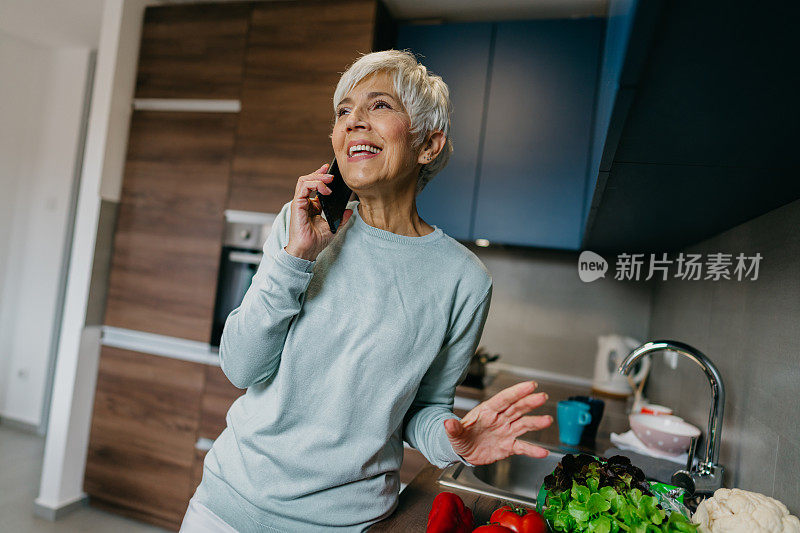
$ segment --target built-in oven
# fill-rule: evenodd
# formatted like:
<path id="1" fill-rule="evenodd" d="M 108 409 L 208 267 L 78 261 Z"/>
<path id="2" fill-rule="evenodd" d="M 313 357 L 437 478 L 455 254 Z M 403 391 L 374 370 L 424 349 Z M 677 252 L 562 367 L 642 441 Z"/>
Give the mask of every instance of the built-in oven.
<path id="1" fill-rule="evenodd" d="M 240 305 L 262 258 L 264 244 L 277 215 L 273 214 L 228 210 L 225 214 L 226 221 L 219 266 L 215 306 L 210 344 L 218 348 L 227 316 Z"/>

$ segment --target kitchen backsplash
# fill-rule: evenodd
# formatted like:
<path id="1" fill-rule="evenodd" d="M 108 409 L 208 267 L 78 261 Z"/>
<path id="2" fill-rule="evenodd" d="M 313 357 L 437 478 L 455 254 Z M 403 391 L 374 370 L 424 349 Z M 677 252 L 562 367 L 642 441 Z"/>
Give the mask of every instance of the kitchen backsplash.
<path id="1" fill-rule="evenodd" d="M 612 274 L 587 284 L 578 278 L 578 253 L 530 249 L 481 248 L 469 245 L 489 269 L 493 278 L 493 296 L 481 343 L 491 353 L 501 353 L 501 363 L 592 379 L 598 336 L 613 333 L 619 333 L 644 341 L 649 328 L 651 283 L 643 281 L 633 282 L 615 281 Z"/>
<path id="2" fill-rule="evenodd" d="M 684 251 L 705 254 L 720 252 L 762 256 L 758 277 L 756 281 L 692 281 L 672 280 L 656 283 L 653 295 L 650 337 L 681 340 L 699 349 L 718 365 L 725 384 L 727 397 L 722 434 L 721 462 L 727 469 L 726 484 L 770 495 L 784 502 L 794 514 L 800 513 L 800 436 L 798 388 L 800 377 L 800 205 L 798 200 L 691 247 Z M 677 413 L 705 430 L 711 395 L 708 382 L 699 367 L 687 360 L 681 360 L 675 372 L 666 366 L 661 357 L 656 357 L 647 392 L 650 400 L 674 407 Z"/>

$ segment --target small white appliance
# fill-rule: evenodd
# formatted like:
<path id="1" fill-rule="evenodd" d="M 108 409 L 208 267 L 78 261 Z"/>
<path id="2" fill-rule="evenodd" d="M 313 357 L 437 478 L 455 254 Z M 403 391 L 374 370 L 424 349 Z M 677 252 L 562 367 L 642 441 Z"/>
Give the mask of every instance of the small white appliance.
<path id="1" fill-rule="evenodd" d="M 627 355 L 643 343 L 632 338 L 615 334 L 598 336 L 598 349 L 596 357 L 592 390 L 599 393 L 617 397 L 626 397 L 633 393 L 627 377 L 618 373 L 618 368 Z M 630 376 L 634 384 L 638 384 L 647 377 L 650 367 L 650 358 L 645 356 L 634 368 Z"/>

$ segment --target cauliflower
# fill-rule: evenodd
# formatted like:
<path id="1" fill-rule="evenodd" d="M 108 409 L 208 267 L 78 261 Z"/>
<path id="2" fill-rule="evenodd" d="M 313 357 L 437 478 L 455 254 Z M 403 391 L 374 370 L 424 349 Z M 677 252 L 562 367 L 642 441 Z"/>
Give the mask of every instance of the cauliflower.
<path id="1" fill-rule="evenodd" d="M 800 533 L 800 521 L 797 517 L 790 515 L 785 505 L 779 501 L 761 494 L 738 489 L 730 489 L 722 488 L 717 490 L 712 498 L 704 500 L 698 507 L 692 518 L 692 522 L 699 525 L 699 532 L 704 533 Z"/>

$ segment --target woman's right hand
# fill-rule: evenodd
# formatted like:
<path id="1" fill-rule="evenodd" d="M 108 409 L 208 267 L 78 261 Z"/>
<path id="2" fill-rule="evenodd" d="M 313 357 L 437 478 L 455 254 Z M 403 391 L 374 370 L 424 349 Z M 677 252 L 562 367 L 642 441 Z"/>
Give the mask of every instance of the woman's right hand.
<path id="1" fill-rule="evenodd" d="M 310 198 L 311 190 L 317 191 L 317 194 L 331 194 L 331 190 L 327 185 L 334 177 L 330 174 L 326 174 L 328 164 L 326 163 L 312 174 L 301 176 L 298 180 L 291 208 L 289 234 L 289 240 L 285 248 L 286 252 L 296 257 L 311 261 L 315 260 L 318 255 L 330 242 L 334 236 L 326 220 L 321 215 L 322 211 L 319 198 Z M 352 214 L 352 209 L 346 209 L 339 227 L 343 227 Z"/>

